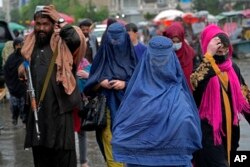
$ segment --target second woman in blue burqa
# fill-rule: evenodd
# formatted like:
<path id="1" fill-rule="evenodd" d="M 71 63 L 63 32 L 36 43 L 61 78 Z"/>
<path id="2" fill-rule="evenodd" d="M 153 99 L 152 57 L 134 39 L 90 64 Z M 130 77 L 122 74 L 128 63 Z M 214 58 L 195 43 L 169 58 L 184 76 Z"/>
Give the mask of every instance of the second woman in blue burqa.
<path id="1" fill-rule="evenodd" d="M 173 49 L 171 40 L 165 37 L 158 36 L 152 38 L 149 42 L 147 49 L 133 74 L 127 87 L 125 95 L 113 122 L 113 134 L 112 143 L 114 159 L 119 162 L 127 163 L 127 167 L 146 167 L 150 166 L 157 167 L 176 166 L 191 167 L 192 153 L 201 147 L 201 135 L 200 122 L 196 105 L 189 89 L 178 59 Z"/>

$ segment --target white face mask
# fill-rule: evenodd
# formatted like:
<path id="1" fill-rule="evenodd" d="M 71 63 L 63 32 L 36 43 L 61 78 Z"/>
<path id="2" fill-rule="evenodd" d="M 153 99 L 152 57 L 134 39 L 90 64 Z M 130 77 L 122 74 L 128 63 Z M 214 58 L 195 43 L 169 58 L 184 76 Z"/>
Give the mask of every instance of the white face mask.
<path id="1" fill-rule="evenodd" d="M 174 43 L 173 46 L 174 50 L 177 51 L 182 47 L 182 42 L 178 43 Z"/>

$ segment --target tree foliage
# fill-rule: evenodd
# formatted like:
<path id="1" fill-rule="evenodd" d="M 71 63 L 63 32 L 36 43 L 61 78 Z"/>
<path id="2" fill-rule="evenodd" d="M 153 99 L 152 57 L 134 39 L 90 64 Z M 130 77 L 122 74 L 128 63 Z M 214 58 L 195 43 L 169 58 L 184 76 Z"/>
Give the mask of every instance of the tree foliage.
<path id="1" fill-rule="evenodd" d="M 156 15 L 154 14 L 152 14 L 148 12 L 145 14 L 144 15 L 145 20 L 149 21 L 153 19 Z"/>
<path id="2" fill-rule="evenodd" d="M 19 10 L 18 9 L 14 9 L 10 12 L 11 20 L 14 22 L 20 22 L 21 19 Z"/>
<path id="3" fill-rule="evenodd" d="M 20 12 L 22 20 L 19 20 L 20 23 L 20 21 L 23 22 L 27 22 L 29 20 L 33 20 L 33 17 L 35 9 L 37 5 L 45 5 L 52 4 L 52 0 L 34 0 L 30 1 L 28 5 L 24 6 L 20 9 Z"/>
<path id="4" fill-rule="evenodd" d="M 250 7 L 250 1 L 237 1 L 234 6 L 235 11 L 236 10 L 240 10 L 249 9 Z"/>
<path id="5" fill-rule="evenodd" d="M 107 8 L 108 7 L 102 7 L 99 9 L 98 10 L 94 4 L 93 5 L 91 0 L 89 0 L 87 4 L 84 6 L 78 7 L 78 9 L 77 9 L 75 14 L 77 18 L 81 19 L 85 18 L 89 18 L 93 20 L 94 22 L 98 22 L 103 20 L 109 16 L 109 12 Z"/>
<path id="6" fill-rule="evenodd" d="M 4 11 L 0 10 L 0 20 L 4 20 L 5 19 L 5 15 L 6 13 Z"/>
<path id="7" fill-rule="evenodd" d="M 181 6 L 179 2 L 176 7 L 177 10 L 183 11 L 183 8 L 182 10 Z"/>
<path id="8" fill-rule="evenodd" d="M 220 13 L 221 12 L 222 12 L 220 4 L 221 4 L 220 1 L 221 0 L 193 0 L 193 9 L 198 11 L 205 10 L 210 11 L 208 12 L 215 15 Z"/>
<path id="9" fill-rule="evenodd" d="M 89 0 L 87 4 L 85 5 L 80 4 L 78 0 L 31 0 L 28 5 L 22 7 L 20 11 L 21 16 L 19 18 L 15 16 L 17 12 L 13 10 L 12 19 L 13 20 L 17 22 L 24 22 L 29 23 L 29 21 L 33 20 L 33 17 L 35 9 L 37 5 L 47 5 L 52 4 L 56 7 L 57 11 L 65 13 L 74 17 L 77 24 L 79 20 L 83 18 L 90 18 L 94 21 L 99 21 L 103 20 L 108 17 L 109 13 L 107 7 L 102 7 L 98 10 L 94 4 L 93 4 L 91 0 Z"/>
<path id="10" fill-rule="evenodd" d="M 197 10 L 198 11 L 202 10 L 206 10 L 210 12 L 210 13 L 215 15 L 220 13 L 227 9 L 225 9 L 225 5 L 229 5 L 231 2 L 232 8 L 231 10 L 243 10 L 249 8 L 250 8 L 250 1 L 248 0 L 193 0 L 193 5 L 194 3 L 193 9 Z"/>

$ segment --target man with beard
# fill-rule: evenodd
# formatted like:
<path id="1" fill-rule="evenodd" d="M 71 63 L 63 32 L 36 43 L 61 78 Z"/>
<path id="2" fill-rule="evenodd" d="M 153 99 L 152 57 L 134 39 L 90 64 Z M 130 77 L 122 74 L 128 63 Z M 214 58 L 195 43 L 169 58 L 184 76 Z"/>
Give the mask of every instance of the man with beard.
<path id="1" fill-rule="evenodd" d="M 19 37 L 16 37 L 18 38 L 14 39 L 13 43 L 14 53 L 10 54 L 4 66 L 4 75 L 6 84 L 10 93 L 10 107 L 12 114 L 12 121 L 13 125 L 17 125 L 19 116 L 22 120 L 24 123 L 26 117 L 24 113 L 25 100 L 26 94 L 26 87 L 25 82 L 21 81 L 18 76 L 18 68 L 22 62 L 25 60 L 22 56 L 20 51 L 23 44 L 23 38 Z"/>
<path id="2" fill-rule="evenodd" d="M 94 58 L 97 52 L 98 48 L 98 43 L 97 39 L 95 35 L 91 34 L 92 24 L 93 26 L 92 20 L 91 20 L 87 18 L 88 19 L 85 19 L 81 22 L 80 22 L 79 26 L 83 33 L 86 39 L 87 43 L 87 48 L 86 53 L 84 57 L 92 64 Z"/>
<path id="3" fill-rule="evenodd" d="M 76 85 L 75 74 L 76 68 L 84 53 L 86 48 L 85 39 L 80 29 L 67 24 L 51 4 L 50 6 L 45 6 L 40 10 L 35 12 L 34 17 L 35 24 L 33 32 L 25 37 L 24 45 L 21 52 L 24 58 L 30 62 L 31 76 L 38 108 L 38 125 L 39 131 L 35 126 L 35 121 L 34 114 L 31 110 L 29 113 L 25 143 L 25 148 L 32 147 L 34 162 L 35 167 L 53 167 L 57 166 L 64 167 L 76 167 L 76 157 L 74 137 L 73 121 L 72 110 L 80 103 L 80 94 Z M 51 77 L 47 75 L 53 55 L 56 57 L 54 64 L 51 69 L 52 70 Z M 45 88 L 46 91 L 43 100 L 41 101 L 42 90 Z M 44 84 L 46 76 L 49 80 L 47 87 Z M 40 137 L 37 133 L 40 132 Z"/>

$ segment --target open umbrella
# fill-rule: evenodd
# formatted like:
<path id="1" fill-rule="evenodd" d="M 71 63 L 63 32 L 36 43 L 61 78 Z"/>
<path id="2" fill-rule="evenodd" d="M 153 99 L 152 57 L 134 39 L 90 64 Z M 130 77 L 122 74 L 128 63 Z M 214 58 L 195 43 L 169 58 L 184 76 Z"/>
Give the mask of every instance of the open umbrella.
<path id="1" fill-rule="evenodd" d="M 178 10 L 172 9 L 168 9 L 170 10 L 165 10 L 159 13 L 154 19 L 155 22 L 162 20 L 173 20 L 177 17 L 183 17 L 181 16 L 185 13 L 183 12 Z"/>
<path id="2" fill-rule="evenodd" d="M 64 13 L 59 13 L 60 17 L 64 18 L 64 20 L 70 24 L 74 22 L 75 21 L 74 18 Z"/>
<path id="3" fill-rule="evenodd" d="M 16 29 L 17 30 L 21 31 L 26 29 L 24 26 L 14 22 L 9 22 L 8 25 L 10 29 L 11 31 L 12 29 L 12 31 Z"/>
<path id="4" fill-rule="evenodd" d="M 193 24 L 194 23 L 199 22 L 199 19 L 195 14 L 191 13 L 184 13 L 182 16 L 184 22 L 189 24 Z"/>

